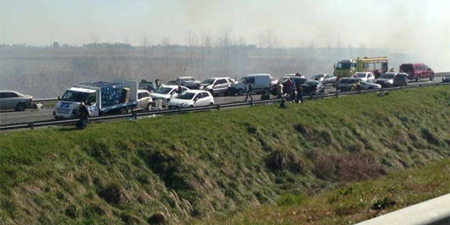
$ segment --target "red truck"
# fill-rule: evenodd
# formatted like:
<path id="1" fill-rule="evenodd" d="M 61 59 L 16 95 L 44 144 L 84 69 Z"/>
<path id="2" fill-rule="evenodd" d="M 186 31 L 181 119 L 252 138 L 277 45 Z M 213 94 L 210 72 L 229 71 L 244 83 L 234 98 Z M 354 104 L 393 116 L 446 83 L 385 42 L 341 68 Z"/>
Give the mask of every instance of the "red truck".
<path id="1" fill-rule="evenodd" d="M 408 63 L 400 65 L 400 71 L 408 74 L 408 79 L 412 80 L 413 79 L 418 82 L 422 79 L 425 78 L 429 78 L 431 82 L 434 78 L 434 71 L 425 64 L 421 63 Z"/>

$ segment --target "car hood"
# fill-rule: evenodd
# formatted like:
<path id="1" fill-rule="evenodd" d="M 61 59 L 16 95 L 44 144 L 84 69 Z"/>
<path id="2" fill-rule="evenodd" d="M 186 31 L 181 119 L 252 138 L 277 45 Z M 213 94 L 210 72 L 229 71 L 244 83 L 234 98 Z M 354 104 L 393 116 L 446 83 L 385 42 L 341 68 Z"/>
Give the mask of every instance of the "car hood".
<path id="1" fill-rule="evenodd" d="M 175 98 L 171 100 L 169 104 L 172 105 L 182 105 L 184 103 L 186 105 L 191 105 L 195 102 L 192 100 L 190 100 L 182 99 Z"/>
<path id="2" fill-rule="evenodd" d="M 379 82 L 392 82 L 393 80 L 393 79 L 379 78 L 374 81 Z"/>
<path id="3" fill-rule="evenodd" d="M 171 95 L 169 94 L 165 94 L 151 93 L 151 97 L 154 99 L 164 99 L 171 98 Z"/>
<path id="4" fill-rule="evenodd" d="M 183 83 L 190 84 L 201 84 L 201 81 L 186 81 Z"/>

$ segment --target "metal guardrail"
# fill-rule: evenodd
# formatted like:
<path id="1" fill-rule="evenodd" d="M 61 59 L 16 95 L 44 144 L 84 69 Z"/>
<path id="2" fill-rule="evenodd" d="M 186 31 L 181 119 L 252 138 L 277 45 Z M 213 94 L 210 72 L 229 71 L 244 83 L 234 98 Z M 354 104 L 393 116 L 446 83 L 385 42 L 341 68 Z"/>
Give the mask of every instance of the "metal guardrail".
<path id="1" fill-rule="evenodd" d="M 281 99 L 273 99 L 269 100 L 262 100 L 242 102 L 227 103 L 210 106 L 190 108 L 186 108 L 161 110 L 138 113 L 125 114 L 105 116 L 95 117 L 89 118 L 89 122 L 100 122 L 115 119 L 130 118 L 134 118 L 157 115 L 167 115 L 191 112 L 197 112 L 213 110 L 218 110 L 226 108 L 260 105 L 264 104 L 277 103 L 281 101 Z M 396 87 L 388 88 L 365 90 L 349 92 L 337 92 L 321 95 L 304 96 L 303 100 L 309 100 L 335 97 L 370 93 L 384 91 L 390 91 L 433 86 L 450 86 L 450 83 L 428 83 L 426 84 L 419 84 L 400 87 Z M 74 125 L 79 119 L 70 119 L 68 120 L 46 120 L 22 123 L 6 124 L 0 125 L 0 131 L 5 130 L 11 130 L 28 128 L 33 129 L 36 127 L 60 125 Z"/>
<path id="2" fill-rule="evenodd" d="M 402 209 L 356 224 L 359 225 L 387 225 L 385 224 L 394 225 L 450 225 L 450 194 L 449 194 L 436 198 Z"/>

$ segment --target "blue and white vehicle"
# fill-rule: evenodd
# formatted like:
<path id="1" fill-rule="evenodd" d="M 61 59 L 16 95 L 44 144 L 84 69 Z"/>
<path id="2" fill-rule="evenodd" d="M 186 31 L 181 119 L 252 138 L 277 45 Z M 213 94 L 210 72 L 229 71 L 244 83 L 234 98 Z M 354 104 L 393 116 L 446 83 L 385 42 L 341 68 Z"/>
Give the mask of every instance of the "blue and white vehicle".
<path id="1" fill-rule="evenodd" d="M 128 112 L 131 109 L 138 108 L 138 82 L 121 80 L 122 81 L 106 82 L 102 81 L 98 82 L 92 82 L 76 84 L 65 91 L 61 98 L 59 96 L 54 108 L 53 115 L 57 118 L 65 118 L 70 119 L 75 118 L 79 118 L 86 115 L 92 117 L 102 115 L 112 111 L 118 111 L 124 113 Z"/>

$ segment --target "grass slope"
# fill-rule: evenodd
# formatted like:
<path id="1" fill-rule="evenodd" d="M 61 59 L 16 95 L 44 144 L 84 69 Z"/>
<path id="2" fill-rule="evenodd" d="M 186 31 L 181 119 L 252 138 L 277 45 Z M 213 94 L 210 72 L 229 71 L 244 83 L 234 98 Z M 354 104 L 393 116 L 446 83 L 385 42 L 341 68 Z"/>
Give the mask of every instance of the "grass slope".
<path id="1" fill-rule="evenodd" d="M 347 182 L 379 176 L 396 169 L 416 166 L 447 157 L 450 153 L 450 112 L 450 87 L 436 87 L 394 92 L 379 98 L 375 94 L 320 100 L 292 106 L 285 110 L 278 109 L 275 105 L 164 117 L 135 121 L 123 121 L 91 125 L 85 130 L 76 130 L 68 128 L 0 133 L 0 224 L 150 224 L 162 221 L 173 223 L 184 223 L 192 219 L 221 215 L 248 207 L 258 206 L 262 203 L 275 203 L 280 195 L 287 193 L 315 193 L 322 190 L 340 186 Z"/>

